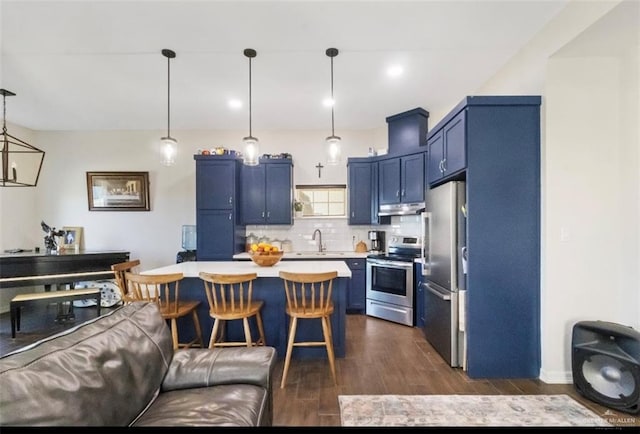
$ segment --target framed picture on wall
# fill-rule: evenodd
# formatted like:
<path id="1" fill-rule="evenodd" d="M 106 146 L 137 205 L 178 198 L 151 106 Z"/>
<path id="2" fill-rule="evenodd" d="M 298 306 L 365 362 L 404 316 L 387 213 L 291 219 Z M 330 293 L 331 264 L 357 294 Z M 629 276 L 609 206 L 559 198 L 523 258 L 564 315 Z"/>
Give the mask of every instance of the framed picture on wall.
<path id="1" fill-rule="evenodd" d="M 87 187 L 89 211 L 150 211 L 149 190 L 149 179 L 148 172 L 86 172 L 87 180 Z"/>
<path id="2" fill-rule="evenodd" d="M 61 229 L 65 232 L 62 237 L 62 246 L 64 250 L 80 250 L 82 238 L 83 231 L 83 227 L 66 227 L 66 226 Z"/>

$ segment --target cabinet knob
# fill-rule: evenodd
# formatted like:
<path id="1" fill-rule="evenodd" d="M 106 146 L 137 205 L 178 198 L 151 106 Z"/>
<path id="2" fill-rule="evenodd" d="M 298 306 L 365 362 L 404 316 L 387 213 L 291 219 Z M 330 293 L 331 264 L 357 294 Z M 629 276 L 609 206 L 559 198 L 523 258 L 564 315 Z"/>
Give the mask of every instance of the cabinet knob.
<path id="1" fill-rule="evenodd" d="M 400 190 L 397 190 L 396 195 L 396 197 L 399 197 L 400 195 Z"/>
<path id="2" fill-rule="evenodd" d="M 232 213 L 229 213 L 229 220 L 232 220 Z"/>
<path id="3" fill-rule="evenodd" d="M 406 196 L 405 195 L 405 189 L 402 189 L 401 194 L 402 197 Z"/>
<path id="4" fill-rule="evenodd" d="M 265 213 L 264 210 L 261 214 L 261 217 L 264 218 L 265 217 Z"/>
<path id="5" fill-rule="evenodd" d="M 233 202 L 233 198 L 231 195 L 229 198 L 229 204 L 232 204 Z"/>
<path id="6" fill-rule="evenodd" d="M 270 212 L 267 212 L 267 218 L 270 218 Z"/>
<path id="7" fill-rule="evenodd" d="M 447 170 L 446 167 L 446 159 L 445 157 L 442 161 L 443 168 L 443 172 Z"/>

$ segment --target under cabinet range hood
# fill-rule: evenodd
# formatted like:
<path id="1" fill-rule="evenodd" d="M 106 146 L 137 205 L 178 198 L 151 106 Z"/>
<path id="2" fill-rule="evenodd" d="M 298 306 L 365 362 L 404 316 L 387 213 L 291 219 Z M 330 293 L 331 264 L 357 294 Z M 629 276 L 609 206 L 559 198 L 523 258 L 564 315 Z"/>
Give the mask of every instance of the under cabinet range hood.
<path id="1" fill-rule="evenodd" d="M 378 215 L 383 216 L 414 215 L 422 213 L 425 209 L 425 202 L 420 202 L 416 203 L 411 203 L 389 204 L 380 205 Z"/>

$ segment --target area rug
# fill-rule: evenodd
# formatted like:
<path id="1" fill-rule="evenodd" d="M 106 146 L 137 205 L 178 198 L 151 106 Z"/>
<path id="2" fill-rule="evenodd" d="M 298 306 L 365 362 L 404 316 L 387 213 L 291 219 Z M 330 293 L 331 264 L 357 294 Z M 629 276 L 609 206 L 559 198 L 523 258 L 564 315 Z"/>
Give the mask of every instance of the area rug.
<path id="1" fill-rule="evenodd" d="M 612 426 L 608 422 L 567 395 L 338 395 L 342 426 L 526 426 L 559 427 Z"/>

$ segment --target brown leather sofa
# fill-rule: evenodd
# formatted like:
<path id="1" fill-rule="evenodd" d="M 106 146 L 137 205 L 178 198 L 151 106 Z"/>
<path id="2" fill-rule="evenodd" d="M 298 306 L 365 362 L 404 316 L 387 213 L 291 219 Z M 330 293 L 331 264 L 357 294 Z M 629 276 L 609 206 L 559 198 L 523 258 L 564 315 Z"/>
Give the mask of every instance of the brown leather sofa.
<path id="1" fill-rule="evenodd" d="M 272 425 L 272 376 L 276 355 L 272 347 L 242 347 L 218 349 L 182 349 L 174 352 L 169 329 L 154 303 L 136 302 L 119 308 L 104 316 L 43 340 L 0 358 L 0 426 L 7 426 L 249 426 Z"/>

